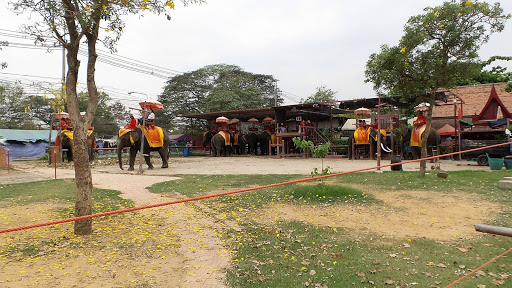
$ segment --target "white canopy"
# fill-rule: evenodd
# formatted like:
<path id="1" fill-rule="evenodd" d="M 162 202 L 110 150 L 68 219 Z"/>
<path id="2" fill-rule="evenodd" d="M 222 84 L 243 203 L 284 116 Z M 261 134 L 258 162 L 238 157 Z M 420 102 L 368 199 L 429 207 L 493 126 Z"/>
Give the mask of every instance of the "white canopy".
<path id="1" fill-rule="evenodd" d="M 348 119 L 342 127 L 342 131 L 347 131 L 356 130 L 357 126 L 358 125 L 356 125 L 359 120 L 366 120 L 364 121 L 368 124 L 370 124 L 371 120 L 370 118 L 366 119 Z"/>

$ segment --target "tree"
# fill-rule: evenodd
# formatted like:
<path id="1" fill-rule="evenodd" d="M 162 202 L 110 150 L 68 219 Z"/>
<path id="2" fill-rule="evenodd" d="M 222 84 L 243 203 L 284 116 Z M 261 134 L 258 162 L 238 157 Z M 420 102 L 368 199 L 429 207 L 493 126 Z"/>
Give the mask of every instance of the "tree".
<path id="1" fill-rule="evenodd" d="M 95 115 L 99 99 L 95 81 L 95 73 L 97 56 L 96 47 L 98 42 L 102 43 L 113 52 L 116 43 L 120 38 L 126 23 L 121 19 L 127 14 L 143 14 L 146 10 L 156 14 L 165 13 L 170 20 L 167 11 L 174 8 L 174 2 L 170 0 L 132 0 L 128 1 L 106 0 L 61 0 L 48 0 L 44 1 L 32 0 L 13 0 L 11 4 L 14 12 L 21 14 L 25 12 L 40 16 L 33 24 L 24 26 L 26 32 L 37 37 L 42 46 L 51 46 L 55 44 L 43 39 L 50 37 L 65 48 L 66 52 L 67 71 L 65 85 L 67 108 L 74 130 L 74 157 L 76 184 L 75 216 L 91 215 L 92 177 L 87 155 L 86 142 L 87 129 L 91 124 Z M 85 115 L 81 115 L 78 102 L 77 83 L 80 64 L 78 57 L 79 46 L 84 42 L 87 47 L 88 52 L 87 69 L 87 84 L 88 100 Z M 78 235 L 87 235 L 92 233 L 92 219 L 75 221 L 74 233 Z M 100 30 L 106 34 L 100 39 Z M 184 4 L 189 0 L 182 0 Z M 202 2 L 202 0 L 197 0 L 193 2 Z"/>
<path id="2" fill-rule="evenodd" d="M 300 102 L 305 103 L 314 103 L 327 102 L 336 101 L 335 95 L 338 93 L 329 89 L 328 89 L 324 86 L 316 87 L 317 91 L 306 99 Z"/>
<path id="3" fill-rule="evenodd" d="M 504 90 L 508 92 L 512 92 L 512 72 L 507 72 L 506 68 L 499 66 L 495 66 L 488 70 L 484 70 L 485 67 L 489 65 L 493 62 L 497 60 L 509 61 L 512 60 L 512 57 L 504 56 L 494 56 L 486 61 L 482 62 L 482 66 L 481 71 L 470 79 L 464 79 L 458 82 L 456 86 L 473 85 L 495 83 L 509 82 Z"/>
<path id="4" fill-rule="evenodd" d="M 239 67 L 234 65 L 218 64 L 206 66 L 197 70 L 176 76 L 168 81 L 163 93 L 159 96 L 159 100 L 164 106 L 164 111 L 157 111 L 157 116 L 161 125 L 172 130 L 183 130 L 188 123 L 176 121 L 179 114 L 203 113 L 207 112 L 258 108 L 275 106 L 277 91 L 275 84 L 276 80 L 271 75 L 255 74 L 244 71 Z M 277 97 L 277 104 L 283 103 L 282 97 Z M 206 129 L 205 123 L 199 124 L 201 129 Z"/>
<path id="5" fill-rule="evenodd" d="M 23 104 L 24 100 L 23 90 L 20 86 L 12 84 L 2 84 L 0 87 L 0 115 L 3 115 L 0 119 L 0 128 L 7 129 L 18 129 L 22 126 L 25 121 Z"/>
<path id="6" fill-rule="evenodd" d="M 98 95 L 98 105 L 95 117 L 91 125 L 96 133 L 100 137 L 111 137 L 117 135 L 120 126 L 124 126 L 128 122 L 130 113 L 120 101 L 113 101 L 108 94 L 104 92 L 100 92 Z M 88 93 L 79 93 L 79 107 L 82 112 L 87 106 Z"/>
<path id="7" fill-rule="evenodd" d="M 427 127 L 422 136 L 422 158 L 427 155 L 426 139 L 431 126 L 431 117 L 437 90 L 442 87 L 447 88 L 454 87 L 459 80 L 470 78 L 479 71 L 480 67 L 478 53 L 480 46 L 488 41 L 490 34 L 502 31 L 506 20 L 510 18 L 510 14 L 504 14 L 499 2 L 493 5 L 483 2 L 462 1 L 458 3 L 453 0 L 444 3 L 440 6 L 425 8 L 423 14 L 411 17 L 405 25 L 404 34 L 397 46 L 382 45 L 380 54 L 372 54 L 366 65 L 366 82 L 372 82 L 377 93 L 391 95 L 403 95 L 403 99 L 413 105 L 421 101 L 431 103 L 427 116 Z M 426 162 L 422 161 L 420 165 L 420 176 L 425 176 Z"/>

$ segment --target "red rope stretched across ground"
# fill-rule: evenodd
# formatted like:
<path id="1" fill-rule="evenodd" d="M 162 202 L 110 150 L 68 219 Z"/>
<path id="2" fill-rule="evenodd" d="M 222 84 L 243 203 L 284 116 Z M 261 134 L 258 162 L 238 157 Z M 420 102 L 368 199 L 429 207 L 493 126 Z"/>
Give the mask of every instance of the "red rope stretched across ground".
<path id="1" fill-rule="evenodd" d="M 475 273 L 483 268 L 489 264 L 504 256 L 510 252 L 512 252 L 512 248 L 511 248 L 497 256 L 485 263 L 480 266 L 474 270 L 462 277 L 457 280 L 446 286 L 444 287 L 447 288 L 451 287 L 454 285 L 458 283 L 464 279 Z"/>
<path id="2" fill-rule="evenodd" d="M 401 162 L 349 171 L 314 177 L 272 184 L 249 188 L 228 192 L 202 196 L 184 199 L 161 203 L 124 209 L 76 217 L 41 223 L 4 229 L 0 230 L 0 234 L 17 231 L 30 229 L 39 227 L 48 226 L 64 223 L 100 217 L 123 213 L 175 204 L 200 200 L 224 196 L 246 192 L 263 189 L 292 184 L 316 180 L 326 178 L 339 176 L 354 173 L 372 170 L 404 164 L 429 160 L 437 158 L 466 153 L 484 149 L 492 148 L 500 146 L 512 144 L 512 142 L 491 145 L 484 147 L 467 150 L 459 152 L 455 152 L 446 154 Z"/>

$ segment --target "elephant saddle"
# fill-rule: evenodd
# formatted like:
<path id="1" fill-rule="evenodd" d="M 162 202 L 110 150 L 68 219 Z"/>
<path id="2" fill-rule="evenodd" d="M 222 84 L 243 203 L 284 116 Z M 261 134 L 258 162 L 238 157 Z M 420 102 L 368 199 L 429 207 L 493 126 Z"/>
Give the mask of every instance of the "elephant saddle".
<path id="1" fill-rule="evenodd" d="M 133 129 L 125 127 L 124 127 L 120 129 L 118 135 L 120 137 L 129 132 L 133 130 Z"/>
<path id="2" fill-rule="evenodd" d="M 163 129 L 159 127 L 155 126 L 151 127 L 153 128 L 147 127 L 144 130 L 144 132 L 145 136 L 148 142 L 150 147 L 155 148 L 163 147 L 164 141 Z"/>
<path id="3" fill-rule="evenodd" d="M 226 147 L 227 146 L 231 146 L 230 134 L 224 131 L 219 131 L 221 132 L 217 132 L 224 138 L 225 142 Z"/>
<path id="4" fill-rule="evenodd" d="M 69 139 L 73 140 L 73 132 L 69 130 L 62 130 L 61 133 L 67 136 Z"/>
<path id="5" fill-rule="evenodd" d="M 276 134 L 271 131 L 272 130 L 266 129 L 265 131 L 270 135 L 271 139 L 271 144 L 277 144 L 277 139 Z"/>
<path id="6" fill-rule="evenodd" d="M 238 146 L 239 144 L 240 132 L 236 132 L 233 136 L 233 145 Z"/>
<path id="7" fill-rule="evenodd" d="M 420 147 L 422 143 L 421 142 L 421 136 L 424 131 L 425 131 L 426 125 L 426 124 L 421 125 L 421 126 L 413 128 L 412 132 L 411 133 L 410 146 L 413 146 Z"/>
<path id="8" fill-rule="evenodd" d="M 354 140 L 356 144 L 364 144 L 369 143 L 369 134 L 370 134 L 368 129 L 361 127 L 359 128 L 357 128 L 354 133 Z"/>

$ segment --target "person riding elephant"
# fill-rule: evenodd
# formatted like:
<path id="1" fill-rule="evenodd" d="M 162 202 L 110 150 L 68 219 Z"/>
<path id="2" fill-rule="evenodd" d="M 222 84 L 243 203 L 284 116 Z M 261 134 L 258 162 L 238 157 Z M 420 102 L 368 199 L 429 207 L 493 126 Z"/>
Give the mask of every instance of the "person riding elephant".
<path id="1" fill-rule="evenodd" d="M 359 120 L 359 124 L 357 129 L 349 136 L 348 147 L 348 155 L 349 159 L 352 159 L 352 145 L 353 143 L 355 148 L 359 144 L 368 145 L 364 147 L 372 148 L 369 150 L 373 150 L 374 153 L 377 152 L 378 135 L 378 131 L 373 127 L 377 126 L 367 125 L 366 120 Z M 389 153 L 392 151 L 388 146 L 388 139 L 386 135 L 386 131 L 384 129 L 380 129 L 381 137 L 381 151 L 385 153 Z M 369 156 L 373 159 L 373 155 Z"/>
<path id="2" fill-rule="evenodd" d="M 213 157 L 222 156 L 227 156 L 231 154 L 232 147 L 231 144 L 231 136 L 229 132 L 221 130 L 211 138 L 211 149 L 212 155 Z"/>
<path id="3" fill-rule="evenodd" d="M 421 148 L 422 144 L 421 140 L 421 136 L 425 129 L 423 125 L 415 129 L 414 127 L 412 128 L 404 129 L 402 135 L 404 144 L 409 147 L 412 154 L 413 159 L 417 159 L 421 154 Z M 434 129 L 430 129 L 427 140 L 427 147 L 428 157 L 433 155 L 432 151 L 435 146 L 437 150 L 441 142 L 441 138 L 438 132 Z"/>
<path id="4" fill-rule="evenodd" d="M 151 162 L 150 155 L 150 151 L 156 151 L 159 153 L 162 160 L 162 164 L 161 168 L 168 168 L 168 153 L 167 153 L 170 141 L 167 131 L 157 126 L 145 128 L 144 146 L 143 151 L 145 161 L 149 170 L 154 168 Z M 130 148 L 129 166 L 128 171 L 133 171 L 136 157 L 141 145 L 142 131 L 140 127 L 136 127 L 136 129 L 132 129 L 129 127 L 124 127 L 119 130 L 119 134 L 117 147 L 118 161 L 120 169 L 123 170 L 122 153 L 123 148 L 128 147 Z"/>

